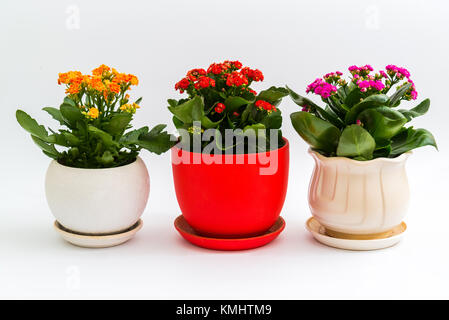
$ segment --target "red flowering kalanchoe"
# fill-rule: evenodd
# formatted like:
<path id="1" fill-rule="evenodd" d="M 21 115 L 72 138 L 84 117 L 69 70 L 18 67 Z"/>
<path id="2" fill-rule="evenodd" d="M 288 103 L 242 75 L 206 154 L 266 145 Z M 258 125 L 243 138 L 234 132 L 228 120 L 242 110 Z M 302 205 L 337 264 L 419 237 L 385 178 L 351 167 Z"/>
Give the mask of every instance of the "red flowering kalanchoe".
<path id="1" fill-rule="evenodd" d="M 240 61 L 233 61 L 227 60 L 220 63 L 212 63 L 207 69 L 197 68 L 187 71 L 186 76 L 175 84 L 175 89 L 181 93 L 187 93 L 188 97 L 179 100 L 169 99 L 169 109 L 174 115 L 173 119 L 175 126 L 179 129 L 185 129 L 193 135 L 202 133 L 208 129 L 213 129 L 223 133 L 227 129 L 240 129 L 244 131 L 250 129 L 257 129 L 262 130 L 269 140 L 267 133 L 270 129 L 279 130 L 282 121 L 281 114 L 277 106 L 288 92 L 285 88 L 272 87 L 259 93 L 250 87 L 254 82 L 260 82 L 264 80 L 264 74 L 258 69 L 244 67 Z M 193 129 L 194 122 L 201 124 L 201 130 Z"/>
<path id="2" fill-rule="evenodd" d="M 379 157 L 395 157 L 410 150 L 426 145 L 437 146 L 434 138 L 428 130 L 404 126 L 413 118 L 425 114 L 430 106 L 430 100 L 426 99 L 410 110 L 397 108 L 402 101 L 416 100 L 418 95 L 410 73 L 406 68 L 390 65 L 376 73 L 371 65 L 358 66 L 354 65 L 348 68 L 351 77 L 347 80 L 342 78 L 343 73 L 339 71 L 327 73 L 322 78 L 318 78 L 306 87 L 306 93 L 313 93 L 319 96 L 326 105 L 324 109 L 310 100 L 287 88 L 293 101 L 302 107 L 301 111 L 292 114 L 291 119 L 294 127 L 304 140 L 313 148 L 328 156 L 337 156 L 348 157 L 358 160 L 368 160 Z M 393 87 L 397 87 L 392 95 L 387 95 Z"/>

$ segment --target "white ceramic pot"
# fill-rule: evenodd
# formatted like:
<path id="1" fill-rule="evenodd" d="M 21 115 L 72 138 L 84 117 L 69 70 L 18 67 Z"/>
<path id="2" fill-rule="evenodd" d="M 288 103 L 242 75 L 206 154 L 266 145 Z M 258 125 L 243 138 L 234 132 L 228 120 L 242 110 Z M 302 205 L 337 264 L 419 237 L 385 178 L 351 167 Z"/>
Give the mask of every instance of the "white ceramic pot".
<path id="1" fill-rule="evenodd" d="M 136 224 L 145 209 L 149 194 L 149 177 L 147 169 L 142 159 L 138 157 L 136 161 L 130 164 L 120 167 L 101 169 L 83 169 L 64 166 L 55 161 L 51 162 L 47 171 L 45 184 L 47 201 L 50 208 L 57 221 L 64 227 L 72 231 L 80 233 L 101 234 L 116 233 L 127 229 Z"/>
<path id="2" fill-rule="evenodd" d="M 328 231 L 338 233 L 360 235 L 380 234 L 400 225 L 407 211 L 409 202 L 409 187 L 404 164 L 411 153 L 407 153 L 395 158 L 379 158 L 368 161 L 358 161 L 342 157 L 326 157 L 316 152 L 309 150 L 315 161 L 315 167 L 309 187 L 309 205 L 313 215 Z"/>

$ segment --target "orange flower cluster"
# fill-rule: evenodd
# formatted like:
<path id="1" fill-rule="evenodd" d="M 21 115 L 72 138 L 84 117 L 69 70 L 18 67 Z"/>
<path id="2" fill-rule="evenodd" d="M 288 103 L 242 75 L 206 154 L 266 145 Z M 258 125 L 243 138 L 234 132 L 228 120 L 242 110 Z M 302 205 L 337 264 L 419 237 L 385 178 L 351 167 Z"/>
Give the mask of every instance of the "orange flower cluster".
<path id="1" fill-rule="evenodd" d="M 103 64 L 92 71 L 92 75 L 84 75 L 78 71 L 71 71 L 64 73 L 59 73 L 58 84 L 64 84 L 67 86 L 66 93 L 72 95 L 80 93 L 84 89 L 87 91 L 95 91 L 104 95 L 105 99 L 111 94 L 118 94 L 122 91 L 129 90 L 131 85 L 138 85 L 139 82 L 137 76 L 130 74 L 120 73 L 116 70 Z"/>

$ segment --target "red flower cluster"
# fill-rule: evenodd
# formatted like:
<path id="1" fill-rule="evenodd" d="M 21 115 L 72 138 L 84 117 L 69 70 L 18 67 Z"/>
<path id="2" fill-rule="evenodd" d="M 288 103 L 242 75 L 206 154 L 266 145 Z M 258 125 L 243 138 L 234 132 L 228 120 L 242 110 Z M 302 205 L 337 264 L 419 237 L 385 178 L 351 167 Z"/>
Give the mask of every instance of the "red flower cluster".
<path id="1" fill-rule="evenodd" d="M 215 87 L 215 80 L 211 78 L 204 76 L 202 77 L 200 77 L 196 83 L 194 85 L 195 89 L 200 90 L 198 89 L 205 88 L 206 88 L 210 86 L 213 87 Z"/>
<path id="2" fill-rule="evenodd" d="M 276 111 L 277 111 L 276 107 L 268 102 L 263 100 L 257 100 L 255 104 L 255 105 L 257 108 L 265 110 L 269 112 Z"/>
<path id="3" fill-rule="evenodd" d="M 188 78 L 184 78 L 175 84 L 175 90 L 180 90 L 181 94 L 182 93 L 189 87 L 190 83 L 189 79 Z"/>
<path id="4" fill-rule="evenodd" d="M 250 92 L 256 96 L 258 94 L 249 87 L 252 81 L 263 81 L 264 77 L 261 71 L 257 69 L 252 69 L 248 67 L 244 67 L 240 61 L 231 61 L 227 60 L 221 63 L 212 63 L 207 70 L 200 68 L 196 68 L 189 71 L 185 77 L 175 84 L 175 90 L 179 90 L 182 93 L 187 90 L 200 90 L 202 89 L 216 86 L 216 81 L 219 81 L 219 90 L 224 84 L 228 87 L 239 87 L 246 91 Z M 189 95 L 193 93 L 189 91 Z"/>
<path id="5" fill-rule="evenodd" d="M 241 72 L 243 74 L 248 78 L 254 81 L 263 81 L 264 79 L 264 77 L 261 71 L 257 69 L 251 69 L 248 67 L 246 67 L 242 69 Z"/>
<path id="6" fill-rule="evenodd" d="M 218 103 L 215 108 L 214 110 L 216 111 L 214 112 L 221 113 L 225 110 L 226 106 L 222 103 Z"/>
<path id="7" fill-rule="evenodd" d="M 189 84 L 193 84 L 194 88 L 198 90 L 204 88 L 211 87 L 215 87 L 215 80 L 211 78 L 206 76 L 206 71 L 203 69 L 192 69 L 187 73 L 186 77 L 181 80 L 175 84 L 175 90 L 179 90 L 182 94 L 191 85 Z"/>
<path id="8" fill-rule="evenodd" d="M 233 85 L 237 86 L 248 85 L 248 79 L 245 75 L 240 72 L 236 71 L 233 71 L 232 73 L 225 75 L 227 76 L 226 81 L 226 85 L 229 86 L 233 86 Z"/>

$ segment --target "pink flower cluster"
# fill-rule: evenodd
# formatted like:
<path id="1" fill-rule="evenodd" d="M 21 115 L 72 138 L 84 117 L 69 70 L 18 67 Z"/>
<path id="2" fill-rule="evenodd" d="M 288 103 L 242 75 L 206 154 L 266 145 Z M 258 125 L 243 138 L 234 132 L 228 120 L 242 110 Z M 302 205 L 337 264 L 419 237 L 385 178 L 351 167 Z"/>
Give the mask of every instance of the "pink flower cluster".
<path id="1" fill-rule="evenodd" d="M 412 84 L 411 89 L 410 95 L 411 99 L 416 100 L 418 95 L 414 82 L 410 79 L 408 79 L 408 82 Z"/>
<path id="2" fill-rule="evenodd" d="M 370 89 L 374 89 L 378 91 L 384 90 L 385 86 L 381 80 L 360 80 L 356 82 L 358 83 L 357 84 L 361 90 L 359 91 L 364 92 L 365 92 Z"/>
<path id="3" fill-rule="evenodd" d="M 399 67 L 395 65 L 388 65 L 384 68 L 388 71 L 387 72 L 391 77 L 396 76 L 396 78 L 403 80 L 402 79 L 406 78 L 408 82 L 412 84 L 410 94 L 410 98 L 414 100 L 416 100 L 418 95 L 416 88 L 413 81 L 410 78 L 410 72 L 405 68 Z"/>
<path id="4" fill-rule="evenodd" d="M 358 67 L 354 65 L 352 66 L 351 66 L 347 69 L 353 74 L 358 73 L 362 73 L 367 74 L 372 71 L 374 70 L 371 65 L 367 65 L 360 67 Z"/>
<path id="5" fill-rule="evenodd" d="M 410 80 L 410 74 L 408 70 L 404 68 L 398 67 L 394 65 L 387 65 L 385 68 L 390 75 L 396 75 L 399 79 L 403 79 L 404 77 Z"/>
<path id="6" fill-rule="evenodd" d="M 337 72 L 332 72 L 326 74 L 326 76 L 325 74 L 323 78 L 325 79 L 330 78 L 339 78 L 343 73 L 339 71 L 335 71 Z"/>
<path id="7" fill-rule="evenodd" d="M 337 91 L 337 88 L 333 85 L 323 80 L 324 79 L 317 78 L 315 81 L 307 86 L 306 93 L 312 92 L 316 94 L 321 96 L 324 100 L 325 99 L 331 96 L 331 94 L 332 94 Z"/>

